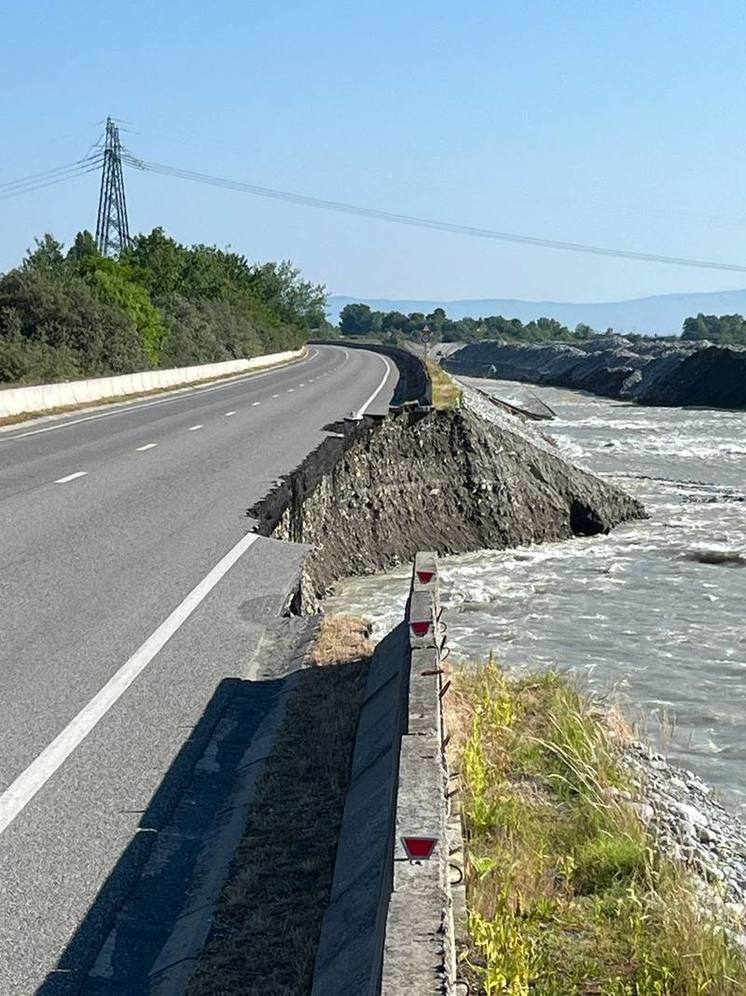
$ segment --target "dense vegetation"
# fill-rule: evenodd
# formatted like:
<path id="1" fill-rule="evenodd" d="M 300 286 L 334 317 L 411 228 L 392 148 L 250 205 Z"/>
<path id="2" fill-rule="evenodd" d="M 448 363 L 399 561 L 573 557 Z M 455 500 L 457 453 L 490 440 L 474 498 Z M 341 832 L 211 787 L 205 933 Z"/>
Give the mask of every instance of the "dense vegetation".
<path id="1" fill-rule="evenodd" d="M 132 372 L 157 367 L 183 366 L 241 358 L 298 347 L 306 338 L 309 329 L 325 324 L 326 291 L 303 280 L 290 262 L 251 264 L 240 254 L 204 245 L 184 246 L 156 227 L 150 234 L 137 236 L 130 247 L 115 259 L 101 257 L 89 232 L 80 232 L 68 251 L 49 234 L 39 241 L 20 266 L 0 277 L 0 383 L 33 383 Z"/>
<path id="2" fill-rule="evenodd" d="M 619 757 L 618 746 L 623 737 L 621 720 L 609 725 L 593 703 L 554 672 L 510 678 L 492 662 L 456 673 L 448 706 L 461 780 L 462 815 L 466 834 L 469 944 L 461 957 L 474 994 L 531 996 L 737 996 L 746 992 L 746 959 L 735 939 L 740 930 L 735 914 L 707 912 L 696 883 L 681 866 L 658 852 L 654 840 L 632 804 L 633 784 Z"/>
<path id="3" fill-rule="evenodd" d="M 573 331 L 552 318 L 540 318 L 525 324 L 518 319 L 509 319 L 499 316 L 476 318 L 449 319 L 442 308 L 436 308 L 431 314 L 372 311 L 368 305 L 360 303 L 345 305 L 340 314 L 340 329 L 343 334 L 354 336 L 374 335 L 392 339 L 417 336 L 426 323 L 432 332 L 435 341 L 454 342 L 471 342 L 487 339 L 503 339 L 511 341 L 537 342 L 558 341 L 573 342 L 586 339 L 596 334 L 588 325 L 579 324 Z"/>
<path id="4" fill-rule="evenodd" d="M 695 317 L 688 317 L 683 324 L 682 340 L 708 340 L 716 343 L 746 345 L 746 321 L 743 316 L 737 314 L 717 316 L 700 313 Z"/>

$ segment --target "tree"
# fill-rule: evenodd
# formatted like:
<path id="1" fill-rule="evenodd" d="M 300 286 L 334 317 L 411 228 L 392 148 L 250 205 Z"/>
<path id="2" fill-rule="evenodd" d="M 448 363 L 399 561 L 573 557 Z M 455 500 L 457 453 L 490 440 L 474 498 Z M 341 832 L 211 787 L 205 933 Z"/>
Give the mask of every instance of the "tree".
<path id="1" fill-rule="evenodd" d="M 23 270 L 51 274 L 61 274 L 64 264 L 63 245 L 47 232 L 42 239 L 35 239 L 36 248 L 27 253 L 22 265 Z"/>
<path id="2" fill-rule="evenodd" d="M 689 317 L 683 322 L 682 340 L 707 340 L 718 343 L 727 344 L 746 344 L 746 321 L 743 316 L 736 314 L 717 316 L 700 313 L 695 317 Z"/>
<path id="3" fill-rule="evenodd" d="M 267 263 L 251 267 L 251 287 L 253 294 L 269 307 L 284 321 L 308 329 L 323 327 L 326 322 L 326 311 L 327 293 L 324 285 L 315 285 L 302 279 L 300 272 L 288 259 L 278 263 Z"/>
<path id="4" fill-rule="evenodd" d="M 86 260 L 93 257 L 99 257 L 100 254 L 93 235 L 87 230 L 77 233 L 73 244 L 69 250 L 66 257 L 66 261 L 73 266 L 77 267 Z"/>
<path id="5" fill-rule="evenodd" d="M 371 332 L 373 323 L 373 313 L 368 305 L 360 303 L 356 304 L 348 304 L 341 310 L 339 326 L 343 334 L 352 335 L 362 335 Z"/>

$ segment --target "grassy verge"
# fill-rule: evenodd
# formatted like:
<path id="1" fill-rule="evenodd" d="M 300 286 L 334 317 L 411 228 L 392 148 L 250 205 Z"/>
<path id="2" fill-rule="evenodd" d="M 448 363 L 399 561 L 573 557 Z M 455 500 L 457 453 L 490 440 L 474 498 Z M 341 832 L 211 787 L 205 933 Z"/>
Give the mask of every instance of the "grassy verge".
<path id="1" fill-rule="evenodd" d="M 443 410 L 451 410 L 460 406 L 462 392 L 460 388 L 438 363 L 432 360 L 427 360 L 427 368 L 431 378 L 433 393 L 433 404 L 436 409 Z"/>
<path id="2" fill-rule="evenodd" d="M 630 787 L 618 757 L 614 734 L 600 711 L 556 673 L 511 679 L 493 663 L 456 674 L 449 710 L 462 786 L 462 809 L 467 851 L 468 950 L 463 953 L 464 967 L 476 993 L 522 996 L 730 996 L 746 993 L 746 961 L 723 926 L 700 911 L 693 882 L 679 866 L 656 853 L 645 827 L 627 798 Z"/>

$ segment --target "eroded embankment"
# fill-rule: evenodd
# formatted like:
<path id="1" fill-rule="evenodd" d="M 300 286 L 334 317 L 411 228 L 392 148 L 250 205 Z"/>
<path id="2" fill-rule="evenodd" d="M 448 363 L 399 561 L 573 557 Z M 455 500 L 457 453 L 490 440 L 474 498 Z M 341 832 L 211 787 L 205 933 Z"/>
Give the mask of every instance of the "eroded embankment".
<path id="1" fill-rule="evenodd" d="M 490 377 L 586 391 L 603 396 L 624 399 L 647 405 L 672 406 L 699 406 L 736 409 L 746 408 L 746 349 L 733 346 L 720 346 L 709 343 L 637 341 L 611 335 L 572 345 L 556 342 L 541 344 L 509 343 L 498 341 L 487 341 L 470 344 L 444 359 L 444 365 L 454 373 L 479 377 Z"/>
<path id="2" fill-rule="evenodd" d="M 311 545 L 301 589 L 301 604 L 307 611 L 338 579 L 390 569 L 425 548 L 448 554 L 558 540 L 607 532 L 625 520 L 644 517 L 644 507 L 626 494 L 511 431 L 489 423 L 462 409 L 450 412 L 406 412 L 383 419 L 344 424 L 272 492 L 250 510 L 260 534 Z"/>

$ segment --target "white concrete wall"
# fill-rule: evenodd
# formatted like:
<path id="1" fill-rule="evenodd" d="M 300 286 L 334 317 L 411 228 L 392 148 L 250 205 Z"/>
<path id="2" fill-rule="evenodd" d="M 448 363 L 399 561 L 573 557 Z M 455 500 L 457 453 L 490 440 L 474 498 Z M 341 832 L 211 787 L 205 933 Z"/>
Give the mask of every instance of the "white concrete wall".
<path id="1" fill-rule="evenodd" d="M 154 370 L 124 375 L 44 385 L 38 385 L 6 389 L 0 389 L 0 418 L 21 414 L 47 411 L 51 409 L 94 402 L 106 398 L 113 398 L 192 383 L 202 380 L 251 371 L 289 362 L 304 355 L 305 349 L 264 355 L 245 360 L 238 360 L 180 368 Z"/>

